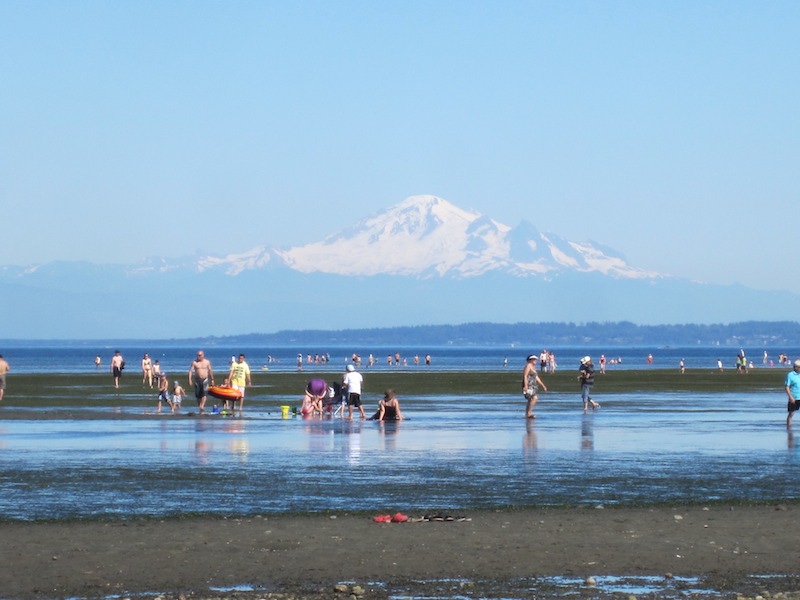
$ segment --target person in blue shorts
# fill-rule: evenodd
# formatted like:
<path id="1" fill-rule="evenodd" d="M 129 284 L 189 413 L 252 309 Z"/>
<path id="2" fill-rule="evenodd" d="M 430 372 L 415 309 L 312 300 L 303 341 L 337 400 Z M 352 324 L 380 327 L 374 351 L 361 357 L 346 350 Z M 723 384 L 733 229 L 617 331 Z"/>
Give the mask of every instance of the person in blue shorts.
<path id="1" fill-rule="evenodd" d="M 800 409 L 800 359 L 794 360 L 793 370 L 787 373 L 785 379 L 785 388 L 788 398 L 787 410 L 788 412 L 786 424 L 788 429 L 791 425 L 792 418 L 794 412 Z"/>
<path id="2" fill-rule="evenodd" d="M 157 412 L 160 413 L 162 409 L 162 403 L 166 403 L 171 409 L 173 408 L 168 391 L 168 382 L 167 375 L 168 374 L 164 373 L 164 377 L 160 378 L 159 381 L 158 395 Z"/>

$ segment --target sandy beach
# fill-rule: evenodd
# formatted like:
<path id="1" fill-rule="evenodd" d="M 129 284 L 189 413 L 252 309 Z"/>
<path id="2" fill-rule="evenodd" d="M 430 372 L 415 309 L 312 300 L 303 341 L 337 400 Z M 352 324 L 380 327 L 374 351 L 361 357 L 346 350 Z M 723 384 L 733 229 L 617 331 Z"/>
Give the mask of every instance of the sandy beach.
<path id="1" fill-rule="evenodd" d="M 286 594 L 296 597 L 338 597 L 360 585 L 365 597 L 384 598 L 399 590 L 412 595 L 429 594 L 435 581 L 447 580 L 446 587 L 455 585 L 462 597 L 525 596 L 538 577 L 557 576 L 601 579 L 608 575 L 665 577 L 700 576 L 708 587 L 727 593 L 755 594 L 767 588 L 774 592 L 800 589 L 797 578 L 751 579 L 751 575 L 782 575 L 796 573 L 800 553 L 797 549 L 798 504 L 745 506 L 722 505 L 643 508 L 552 508 L 468 513 L 465 521 L 436 521 L 378 524 L 368 515 L 265 516 L 252 518 L 32 523 L 7 523 L 0 525 L 0 595 L 4 598 L 92 598 L 118 594 L 133 598 L 158 591 L 164 598 L 193 597 L 275 597 Z M 219 592 L 244 585 L 251 590 Z"/>
<path id="2" fill-rule="evenodd" d="M 461 520 L 378 524 L 371 519 L 378 513 L 332 510 L 320 515 L 318 506 L 292 509 L 306 514 L 230 509 L 230 516 L 136 517 L 38 520 L 6 520 L 0 524 L 0 599 L 101 598 L 391 598 L 620 598 L 620 587 L 605 583 L 615 578 L 649 578 L 657 590 L 639 597 L 666 598 L 730 598 L 791 592 L 800 589 L 797 546 L 799 503 L 779 499 L 760 503 L 732 501 L 701 504 L 596 506 L 584 502 L 582 507 L 481 510 L 452 509 Z M 149 401 L 136 384 L 122 396 L 83 393 L 96 384 L 98 375 L 72 376 L 68 388 L 57 375 L 18 375 L 0 416 L 7 433 L 27 431 L 11 424 L 25 419 L 33 423 L 64 421 L 67 433 L 75 421 L 93 433 L 103 421 L 116 432 L 120 422 L 132 423 L 164 418 L 118 408 Z M 299 422 L 279 430 L 274 421 L 247 421 L 250 436 L 218 426 L 188 428 L 189 445 L 168 441 L 184 466 L 183 477 L 200 470 L 208 456 L 219 463 L 238 455 L 212 434 L 248 443 L 253 460 L 247 465 L 272 492 L 286 496 L 294 480 L 276 481 L 287 472 L 266 462 L 272 447 L 261 447 L 268 432 L 286 431 L 275 445 L 280 448 L 289 440 L 303 440 L 294 452 L 320 452 L 317 440 L 330 439 L 341 445 L 351 437 L 321 428 L 329 437 L 321 437 Z M 543 399 L 538 451 L 531 455 L 525 428 L 512 425 L 514 436 L 508 456 L 534 464 L 537 484 L 557 483 L 559 475 L 544 469 L 559 457 L 559 431 L 568 429 L 567 456 L 579 458 L 584 469 L 607 454 L 613 435 L 604 433 L 621 411 L 606 403 L 596 422 L 591 454 L 587 454 L 581 423 L 571 421 L 571 405 L 560 409 L 549 396 Z M 92 485 L 95 468 L 111 477 L 121 467 L 161 504 L 177 487 L 163 484 L 149 454 L 139 454 L 133 463 L 108 459 L 97 464 L 97 451 L 117 439 L 106 436 L 86 457 L 86 462 L 71 462 L 45 479 L 38 470 L 21 478 L 19 464 L 7 464 L 7 476 L 30 487 L 32 494 L 57 493 L 60 487 L 38 490 L 39 480 L 63 486 L 62 472 L 76 476 L 77 488 Z M 708 373 L 679 378 L 669 373 L 618 373 L 602 382 L 606 397 L 629 390 L 682 389 L 689 393 L 772 389 L 777 373 L 763 370 L 751 377 L 717 376 Z M 394 438 L 367 427 L 359 435 L 359 460 L 416 451 L 415 435 L 429 436 L 424 417 Z M 774 425 L 753 433 L 739 424 L 736 444 L 775 438 L 774 446 L 758 443 L 758 453 L 784 461 L 783 468 L 791 478 L 793 443 L 787 437 L 778 405 Z M 453 391 L 449 374 L 407 375 L 374 375 L 376 386 L 396 385 L 410 397 L 418 390 Z M 262 412 L 298 386 L 299 374 L 263 377 L 264 395 L 249 404 Z M 220 497 L 202 484 L 222 485 L 215 475 L 229 473 L 224 468 L 204 475 L 184 509 L 200 511 Z M 509 374 L 464 374 L 480 393 L 496 393 L 509 387 Z M 648 442 L 637 446 L 659 465 L 652 443 L 660 429 L 645 427 Z M 45 441 L 29 447 L 22 436 L 7 445 L 27 457 Z M 680 426 L 684 438 L 700 418 L 693 405 Z M 552 389 L 572 389 L 572 373 L 552 377 Z M 792 498 L 793 479 L 763 492 Z M 168 417 L 166 433 L 176 436 L 187 416 Z M 385 512 L 403 511 L 412 518 L 424 516 L 408 506 L 386 506 Z M 215 454 L 196 453 L 196 443 L 217 442 Z M 669 412 L 651 412 L 642 419 L 671 418 L 676 408 L 674 400 Z M 131 440 L 124 435 L 115 456 L 125 456 Z M 373 502 L 351 502 L 355 511 L 382 504 Z M 445 472 L 432 476 L 429 486 L 444 485 Z M 411 410 L 421 416 L 428 405 L 418 400 Z M 111 488 L 112 499 L 128 495 L 128 489 Z M 428 472 L 409 470 L 404 474 L 409 481 Z M 691 478 L 678 483 L 690 491 L 698 481 Z M 370 486 L 387 494 L 385 479 Z M 339 444 L 327 452 L 340 461 Z M 632 457 L 622 453 L 620 463 L 630 466 Z M 698 483 L 713 486 L 716 479 L 704 477 Z M 629 437 L 637 430 L 622 422 Z M 460 459 L 479 460 L 466 451 Z M 164 438 L 157 436 L 153 456 Z M 142 470 L 152 478 L 134 478 Z M 56 448 L 44 458 L 60 456 Z M 729 431 L 729 420 L 717 426 Z M 424 496 L 434 488 L 416 490 Z M 260 491 L 251 497 L 271 497 Z"/>

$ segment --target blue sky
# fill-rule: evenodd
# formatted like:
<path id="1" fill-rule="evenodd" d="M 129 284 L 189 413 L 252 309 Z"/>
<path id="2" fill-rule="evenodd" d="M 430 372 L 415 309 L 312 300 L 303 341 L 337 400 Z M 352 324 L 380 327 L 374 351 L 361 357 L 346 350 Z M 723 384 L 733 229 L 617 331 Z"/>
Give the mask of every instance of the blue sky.
<path id="1" fill-rule="evenodd" d="M 0 4 L 0 133 L 0 264 L 27 264 L 60 259 L 131 263 L 145 257 L 235 253 L 259 245 L 295 245 L 314 241 L 415 194 L 434 194 L 512 226 L 524 219 L 574 241 L 592 239 L 618 249 L 634 266 L 704 281 L 800 292 L 800 277 L 791 276 L 798 232 L 799 112 L 800 2 L 497 2 L 451 1 L 357 2 L 43 2 L 6 0 Z"/>

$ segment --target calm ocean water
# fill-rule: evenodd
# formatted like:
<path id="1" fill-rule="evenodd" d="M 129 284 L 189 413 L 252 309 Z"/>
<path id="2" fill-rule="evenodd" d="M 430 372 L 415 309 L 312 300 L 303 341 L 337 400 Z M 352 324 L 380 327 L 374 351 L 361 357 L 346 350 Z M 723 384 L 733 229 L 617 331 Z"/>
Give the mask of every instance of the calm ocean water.
<path id="1" fill-rule="evenodd" d="M 451 345 L 426 347 L 397 346 L 371 347 L 340 346 L 323 344 L 316 348 L 289 346 L 268 347 L 226 346 L 204 346 L 206 356 L 216 365 L 227 365 L 232 355 L 244 352 L 252 369 L 257 370 L 266 367 L 274 371 L 295 371 L 298 353 L 303 357 L 305 370 L 312 370 L 318 366 L 314 361 L 316 357 L 329 357 L 329 365 L 344 366 L 354 353 L 359 354 L 365 367 L 371 353 L 376 361 L 372 369 L 387 369 L 387 357 L 401 353 L 401 367 L 415 368 L 414 357 L 418 357 L 422 368 L 426 353 L 431 355 L 431 368 L 438 370 L 502 370 L 506 360 L 509 368 L 521 368 L 528 353 L 541 353 L 542 347 L 466 346 Z M 16 345 L 11 347 L 0 344 L 0 351 L 17 373 L 85 373 L 95 371 L 94 357 L 101 356 L 102 368 L 107 369 L 115 348 L 121 350 L 130 371 L 137 371 L 145 351 L 168 372 L 185 372 L 196 353 L 197 347 L 178 346 L 159 341 L 135 345 L 107 346 L 100 347 L 86 343 L 49 347 Z M 779 352 L 794 358 L 800 357 L 800 348 L 767 348 L 699 347 L 677 348 L 643 347 L 567 347 L 551 349 L 560 368 L 576 369 L 580 357 L 587 354 L 593 356 L 596 368 L 601 354 L 606 356 L 609 369 L 653 369 L 676 368 L 683 358 L 687 368 L 715 368 L 719 358 L 728 369 L 733 367 L 738 353 L 742 350 L 756 366 L 769 366 L 771 360 L 777 365 Z M 648 355 L 652 355 L 653 363 L 647 363 Z M 621 359 L 619 364 L 609 364 L 613 360 Z M 769 355 L 764 363 L 764 351 Z"/>
<path id="2" fill-rule="evenodd" d="M 774 392 L 718 394 L 690 393 L 604 394 L 600 382 L 595 397 L 603 406 L 597 413 L 583 415 L 577 394 L 542 394 L 535 422 L 522 419 L 523 399 L 515 395 L 400 397 L 409 420 L 390 424 L 333 419 L 282 418 L 279 405 L 286 400 L 269 397 L 269 390 L 254 388 L 244 418 L 181 415 L 139 419 L 0 420 L 0 518 L 15 520 L 184 515 L 189 514 L 245 515 L 359 510 L 421 514 L 432 510 L 467 514 L 473 509 L 514 506 L 643 504 L 666 501 L 687 502 L 800 499 L 800 449 L 792 431 L 785 430 L 785 397 L 778 383 Z M 44 349 L 23 353 L 4 351 L 16 372 L 58 362 L 74 370 L 92 370 L 93 353 L 77 349 Z M 434 349 L 432 368 L 501 367 L 504 351 Z M 678 357 L 713 368 L 718 352 L 654 352 L 654 368 L 666 367 Z M 150 348 L 151 355 L 163 357 L 168 369 L 188 367 L 190 348 Z M 152 409 L 137 392 L 115 410 L 139 414 Z M 623 355 L 623 366 L 644 365 L 647 352 L 628 350 Z M 239 349 L 210 350 L 212 360 L 223 362 Z M 292 349 L 278 355 L 282 368 L 293 369 Z M 521 368 L 521 357 L 508 351 L 511 370 Z M 71 410 L 100 412 L 109 409 L 75 406 Z M 261 356 L 264 350 L 244 349 L 251 356 Z M 572 362 L 570 351 L 562 351 L 566 363 Z M 123 349 L 130 357 L 142 349 Z"/>

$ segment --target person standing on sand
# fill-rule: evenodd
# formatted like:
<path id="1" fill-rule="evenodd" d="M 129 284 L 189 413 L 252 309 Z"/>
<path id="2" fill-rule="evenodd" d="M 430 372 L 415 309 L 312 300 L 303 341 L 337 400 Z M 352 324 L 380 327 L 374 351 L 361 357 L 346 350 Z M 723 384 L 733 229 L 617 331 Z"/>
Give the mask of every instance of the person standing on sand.
<path id="1" fill-rule="evenodd" d="M 6 376 L 10 369 L 8 362 L 0 354 L 0 401 L 3 401 L 4 394 L 6 387 Z"/>
<path id="2" fill-rule="evenodd" d="M 214 385 L 214 379 L 212 366 L 209 360 L 205 356 L 203 350 L 197 352 L 197 357 L 190 365 L 188 376 L 188 385 L 194 387 L 195 395 L 200 413 L 204 413 L 208 392 L 209 385 Z"/>
<path id="3" fill-rule="evenodd" d="M 791 426 L 792 417 L 794 412 L 800 409 L 800 359 L 794 360 L 793 370 L 788 372 L 785 378 L 785 388 L 788 398 L 787 410 L 788 412 L 786 423 L 787 428 Z"/>
<path id="4" fill-rule="evenodd" d="M 185 394 L 184 388 L 182 388 L 177 380 L 174 381 L 174 385 L 172 393 L 172 412 L 174 413 L 176 410 L 181 408 L 182 399 Z"/>
<path id="5" fill-rule="evenodd" d="M 591 389 L 594 383 L 594 367 L 590 356 L 587 355 L 581 359 L 581 363 L 579 369 L 579 379 L 581 383 L 581 395 L 583 403 L 583 411 L 587 412 L 590 403 L 594 411 L 601 406 L 590 397 Z"/>
<path id="6" fill-rule="evenodd" d="M 245 390 L 246 386 L 252 386 L 251 375 L 249 365 L 245 361 L 245 356 L 243 353 L 238 355 L 238 359 L 231 365 L 228 377 L 230 382 L 230 386 L 237 390 L 241 393 L 240 404 L 240 411 L 242 410 L 244 402 Z M 235 408 L 235 401 L 232 401 L 231 406 Z"/>
<path id="7" fill-rule="evenodd" d="M 110 366 L 114 381 L 115 388 L 119 388 L 122 371 L 125 365 L 125 362 L 119 350 L 116 350 L 114 355 L 111 360 Z"/>
<path id="8" fill-rule="evenodd" d="M 348 364 L 346 368 L 346 372 L 343 378 L 342 385 L 346 389 L 348 410 L 348 418 L 352 419 L 353 413 L 353 407 L 357 407 L 359 411 L 361 418 L 365 420 L 366 416 L 363 408 L 361 400 L 363 377 L 355 368 L 353 364 Z"/>
<path id="9" fill-rule="evenodd" d="M 157 412 L 160 413 L 162 409 L 162 403 L 166 403 L 172 410 L 173 406 L 170 400 L 168 389 L 168 378 L 165 373 L 164 376 L 159 379 L 158 388 L 158 397 Z"/>
<path id="10" fill-rule="evenodd" d="M 527 356 L 526 364 L 523 370 L 522 383 L 522 388 L 523 394 L 527 402 L 525 414 L 526 418 L 531 419 L 536 418 L 533 412 L 533 409 L 538 401 L 538 388 L 541 387 L 544 391 L 548 390 L 538 375 L 536 368 L 538 357 L 532 354 Z"/>
<path id="11" fill-rule="evenodd" d="M 160 364 L 159 360 L 155 360 L 152 367 L 152 375 L 156 385 L 157 387 L 159 383 L 159 378 L 161 377 L 162 373 Z"/>
<path id="12" fill-rule="evenodd" d="M 147 384 L 152 390 L 153 384 L 152 361 L 148 354 L 144 353 L 142 361 L 142 385 Z"/>

